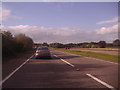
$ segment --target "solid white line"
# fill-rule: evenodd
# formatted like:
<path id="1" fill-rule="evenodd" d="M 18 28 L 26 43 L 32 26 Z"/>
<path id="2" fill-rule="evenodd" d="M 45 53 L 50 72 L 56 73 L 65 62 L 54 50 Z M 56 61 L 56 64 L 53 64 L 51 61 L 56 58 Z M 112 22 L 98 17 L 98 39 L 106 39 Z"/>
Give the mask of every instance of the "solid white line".
<path id="1" fill-rule="evenodd" d="M 100 83 L 108 88 L 109 88 L 113 90 L 118 90 L 116 89 L 112 86 L 108 84 L 97 78 L 90 74 L 85 74 L 88 76 Z"/>
<path id="2" fill-rule="evenodd" d="M 74 65 L 68 62 L 63 59 L 60 58 L 60 60 L 61 60 L 69 65 L 73 67 L 76 67 Z"/>
<path id="3" fill-rule="evenodd" d="M 0 86 L 7 80 L 16 72 L 24 65 L 35 55 L 33 55 L 23 63 L 11 73 L 0 82 Z"/>

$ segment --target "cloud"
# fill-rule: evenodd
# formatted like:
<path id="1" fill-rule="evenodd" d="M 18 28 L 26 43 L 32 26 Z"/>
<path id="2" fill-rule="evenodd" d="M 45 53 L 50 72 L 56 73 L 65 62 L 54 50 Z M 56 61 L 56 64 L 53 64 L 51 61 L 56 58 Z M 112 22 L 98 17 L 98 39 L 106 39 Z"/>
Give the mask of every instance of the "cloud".
<path id="1" fill-rule="evenodd" d="M 63 27 L 57 28 L 47 27 L 39 26 L 23 25 L 19 25 L 15 26 L 4 26 L 3 25 L 2 30 L 8 30 L 15 35 L 16 34 L 23 33 L 27 35 L 33 39 L 35 43 L 36 42 L 46 42 L 50 43 L 54 42 L 67 43 L 71 43 L 71 42 L 73 43 L 88 42 L 94 41 L 97 42 L 101 40 L 106 40 L 107 42 L 111 42 L 117 38 L 118 37 L 117 30 L 117 26 L 119 25 L 114 25 L 110 27 L 106 27 L 95 30 L 83 30 L 76 28 Z"/>
<path id="2" fill-rule="evenodd" d="M 114 33 L 118 33 L 118 24 L 114 25 L 110 27 L 103 27 L 100 29 L 96 30 L 96 33 L 99 34 L 107 34 Z"/>
<path id="3" fill-rule="evenodd" d="M 11 11 L 7 9 L 5 9 L 1 7 L 0 6 L 0 11 L 2 14 L 0 17 L 0 21 L 4 21 L 8 19 L 11 13 Z"/>
<path id="4" fill-rule="evenodd" d="M 0 16 L 0 21 L 5 21 L 9 19 L 9 18 L 16 19 L 20 19 L 18 20 L 22 19 L 22 17 L 13 15 L 11 15 L 11 10 L 0 7 L 0 11 L 2 14 Z"/>
<path id="5" fill-rule="evenodd" d="M 16 19 L 20 20 L 24 18 L 23 17 L 11 15 L 10 18 Z"/>
<path id="6" fill-rule="evenodd" d="M 116 17 L 110 20 L 101 21 L 97 23 L 95 23 L 101 25 L 102 24 L 106 24 L 116 22 L 118 22 L 118 17 Z"/>
<path id="7" fill-rule="evenodd" d="M 19 33 L 30 33 L 28 32 L 37 33 L 35 32 L 40 33 L 42 33 L 55 35 L 64 36 L 69 36 L 77 33 L 78 30 L 73 28 L 63 27 L 65 28 L 49 28 L 41 26 L 41 27 L 36 26 L 24 25 L 18 25 L 16 26 L 8 26 L 3 28 L 3 29 L 7 29 L 13 31 L 17 31 Z"/>

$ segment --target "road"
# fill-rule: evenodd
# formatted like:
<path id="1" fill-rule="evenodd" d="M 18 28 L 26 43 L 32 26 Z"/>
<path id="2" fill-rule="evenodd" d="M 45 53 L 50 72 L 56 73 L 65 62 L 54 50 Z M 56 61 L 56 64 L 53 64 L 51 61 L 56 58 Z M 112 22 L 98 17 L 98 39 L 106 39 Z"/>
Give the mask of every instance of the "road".
<path id="1" fill-rule="evenodd" d="M 32 56 L 28 59 L 19 65 L 11 71 L 9 71 L 10 67 L 6 68 L 3 67 L 3 78 L 2 87 L 5 88 L 118 88 L 118 64 L 114 63 L 107 62 L 102 60 L 98 60 L 96 59 L 83 56 L 80 56 L 63 52 L 52 50 L 51 49 L 52 59 L 35 59 L 34 56 Z M 16 65 L 12 66 L 15 67 L 15 66 Z"/>

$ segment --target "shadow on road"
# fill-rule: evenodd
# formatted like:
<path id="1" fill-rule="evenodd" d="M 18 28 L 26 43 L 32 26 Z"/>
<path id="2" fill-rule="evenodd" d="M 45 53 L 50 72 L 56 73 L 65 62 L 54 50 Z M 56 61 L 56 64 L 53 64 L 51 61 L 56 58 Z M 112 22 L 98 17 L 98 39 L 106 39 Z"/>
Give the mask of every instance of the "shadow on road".
<path id="1" fill-rule="evenodd" d="M 38 61 L 39 59 L 42 60 L 48 60 L 48 59 L 52 60 L 56 60 L 61 58 L 64 59 L 71 59 L 81 57 L 79 56 L 70 56 L 66 55 L 68 56 L 57 56 L 59 57 L 52 56 L 51 58 L 47 57 L 43 57 L 37 58 Z M 30 59 L 36 59 L 34 56 L 33 58 Z"/>
<path id="2" fill-rule="evenodd" d="M 80 56 L 73 56 L 67 55 L 64 55 L 60 56 L 60 58 L 65 59 L 71 59 L 76 58 L 80 58 Z"/>

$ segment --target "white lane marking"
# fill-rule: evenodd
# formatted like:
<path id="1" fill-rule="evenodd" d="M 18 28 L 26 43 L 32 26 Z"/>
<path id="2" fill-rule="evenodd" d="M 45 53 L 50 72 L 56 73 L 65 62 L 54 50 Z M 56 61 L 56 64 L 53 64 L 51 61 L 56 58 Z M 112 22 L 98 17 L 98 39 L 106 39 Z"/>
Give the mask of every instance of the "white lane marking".
<path id="1" fill-rule="evenodd" d="M 74 65 L 68 62 L 63 59 L 60 58 L 60 60 L 61 60 L 69 65 L 73 67 L 76 67 Z"/>
<path id="2" fill-rule="evenodd" d="M 53 56 L 57 57 L 59 56 L 55 55 Z"/>
<path id="3" fill-rule="evenodd" d="M 59 59 L 64 62 L 73 67 L 76 67 L 74 65 L 68 62 L 61 58 Z M 57 57 L 59 56 L 55 55 L 53 56 Z"/>
<path id="4" fill-rule="evenodd" d="M 113 90 L 117 90 L 117 89 L 110 85 L 97 78 L 90 74 L 85 74 L 88 76 L 100 83 L 108 88 L 112 89 Z"/>
<path id="5" fill-rule="evenodd" d="M 11 73 L 0 82 L 0 86 L 7 80 L 16 72 L 24 65 L 35 55 L 33 54 L 32 56 L 23 63 Z"/>

